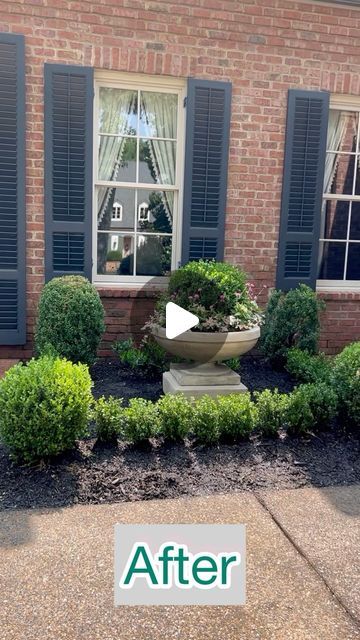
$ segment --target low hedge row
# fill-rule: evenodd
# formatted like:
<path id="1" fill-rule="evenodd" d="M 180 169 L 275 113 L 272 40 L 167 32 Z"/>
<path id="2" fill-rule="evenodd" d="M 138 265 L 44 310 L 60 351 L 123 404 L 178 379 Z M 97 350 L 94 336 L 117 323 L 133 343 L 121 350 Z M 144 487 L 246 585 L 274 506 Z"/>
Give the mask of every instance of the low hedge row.
<path id="1" fill-rule="evenodd" d="M 160 436 L 174 441 L 181 440 L 190 435 L 194 436 L 198 443 L 213 444 L 221 440 L 234 442 L 248 438 L 256 428 L 265 436 L 277 436 L 280 429 L 285 427 L 293 436 L 323 429 L 336 416 L 337 398 L 334 390 L 325 383 L 301 385 L 290 394 L 281 394 L 277 391 L 266 390 L 256 394 L 253 402 L 249 393 L 224 396 L 215 399 L 205 395 L 192 403 L 182 395 L 163 397 L 156 403 L 140 398 L 130 399 L 128 407 L 123 407 L 121 399 L 109 398 L 100 398 L 95 405 L 94 414 L 98 438 L 103 441 L 109 439 L 119 438 L 135 444 L 140 444 L 151 438 Z"/>
<path id="2" fill-rule="evenodd" d="M 138 444 L 157 436 L 179 441 L 191 434 L 199 442 L 210 444 L 220 440 L 235 441 L 247 438 L 257 428 L 264 436 L 276 436 L 281 428 L 287 429 L 288 433 L 297 435 L 323 429 L 338 412 L 343 424 L 360 425 L 360 343 L 354 343 L 330 361 L 322 356 L 312 356 L 303 352 L 292 351 L 288 359 L 288 367 L 302 383 L 290 395 L 268 390 L 254 394 L 254 401 L 248 393 L 220 397 L 216 400 L 207 396 L 191 402 L 182 396 L 163 396 L 156 404 L 139 397 L 130 400 L 128 407 L 124 407 L 121 400 L 113 398 L 93 400 L 91 392 L 92 383 L 87 367 L 50 355 L 32 360 L 26 365 L 19 364 L 10 369 L 0 382 L 0 438 L 16 460 L 30 463 L 59 454 L 75 445 L 76 440 L 86 435 L 91 417 L 95 421 L 98 439 L 105 441 L 119 438 Z"/>

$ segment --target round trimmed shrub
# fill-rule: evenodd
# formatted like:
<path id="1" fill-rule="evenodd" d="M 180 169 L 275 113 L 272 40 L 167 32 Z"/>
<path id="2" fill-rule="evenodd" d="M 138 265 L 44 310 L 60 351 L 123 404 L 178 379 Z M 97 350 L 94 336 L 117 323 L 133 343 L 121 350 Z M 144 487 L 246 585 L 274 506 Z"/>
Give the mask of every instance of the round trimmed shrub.
<path id="1" fill-rule="evenodd" d="M 232 394 L 218 397 L 218 422 L 220 435 L 223 439 L 235 441 L 249 438 L 249 437 L 255 426 L 256 419 L 255 418 L 256 412 L 255 407 L 251 400 L 249 392 L 242 394 Z"/>
<path id="2" fill-rule="evenodd" d="M 122 399 L 110 396 L 106 399 L 103 395 L 96 402 L 94 406 L 93 417 L 96 424 L 96 432 L 99 442 L 111 442 L 116 441 L 117 437 L 121 435 L 124 423 L 124 414 L 125 410 L 122 405 Z"/>
<path id="3" fill-rule="evenodd" d="M 204 395 L 195 401 L 193 407 L 192 426 L 191 430 L 198 442 L 208 445 L 216 443 L 218 441 L 220 433 L 219 424 L 219 406 L 216 400 L 210 396 Z"/>
<path id="4" fill-rule="evenodd" d="M 286 412 L 290 397 L 287 394 L 279 393 L 278 389 L 272 390 L 266 388 L 263 392 L 254 392 L 254 397 L 256 401 L 256 406 L 257 426 L 262 434 L 263 435 L 269 437 L 277 437 L 279 431 L 284 425 Z"/>
<path id="5" fill-rule="evenodd" d="M 339 409 L 341 413 L 357 426 L 360 426 L 360 342 L 356 342 L 344 348 L 342 352 L 335 357 L 333 364 L 332 380 L 333 386 L 337 393 L 339 402 Z"/>
<path id="6" fill-rule="evenodd" d="M 124 412 L 124 435 L 125 439 L 134 444 L 142 445 L 146 443 L 149 439 L 158 435 L 160 430 L 160 423 L 159 412 L 156 404 L 143 398 L 133 398 L 129 400 L 129 405 Z"/>
<path id="7" fill-rule="evenodd" d="M 275 289 L 271 295 L 266 310 L 264 324 L 261 337 L 260 346 L 263 352 L 274 364 L 283 366 L 286 362 L 288 350 L 294 347 L 306 351 L 310 354 L 317 353 L 320 330 L 320 313 L 324 307 L 324 303 L 316 297 L 316 293 L 306 285 L 302 284 L 300 286 L 286 293 Z"/>
<path id="8" fill-rule="evenodd" d="M 337 409 L 337 396 L 334 390 L 330 386 L 323 382 L 315 384 L 303 384 L 296 388 L 288 397 L 288 402 L 285 413 L 285 418 L 287 425 L 289 434 L 296 435 L 301 435 L 313 431 L 318 431 L 326 429 L 329 425 L 330 421 L 335 417 Z"/>
<path id="9" fill-rule="evenodd" d="M 176 395 L 166 395 L 160 398 L 157 403 L 161 426 L 161 432 L 164 438 L 175 441 L 182 440 L 188 435 L 192 422 L 193 408 L 191 403 L 181 394 Z"/>
<path id="10" fill-rule="evenodd" d="M 0 382 L 0 438 L 9 449 L 13 459 L 27 463 L 32 463 L 61 453 L 73 447 L 76 440 L 86 434 L 90 407 L 92 402 L 91 388 L 92 384 L 87 367 L 81 364 L 75 365 L 63 359 L 45 356 L 37 360 L 33 359 L 26 365 L 20 363 L 11 368 Z"/>
<path id="11" fill-rule="evenodd" d="M 104 320 L 104 310 L 97 290 L 88 280 L 80 276 L 71 275 L 55 278 L 47 283 L 43 289 L 39 303 L 38 318 L 35 336 L 37 354 L 54 353 L 75 363 L 80 362 L 89 365 L 93 364 L 102 335 L 105 329 Z"/>

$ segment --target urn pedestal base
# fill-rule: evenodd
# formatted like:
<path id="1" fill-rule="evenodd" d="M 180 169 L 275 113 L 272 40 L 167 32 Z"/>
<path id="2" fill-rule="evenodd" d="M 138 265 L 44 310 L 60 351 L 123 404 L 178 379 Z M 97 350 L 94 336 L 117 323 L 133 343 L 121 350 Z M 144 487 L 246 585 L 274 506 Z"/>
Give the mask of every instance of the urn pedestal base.
<path id="1" fill-rule="evenodd" d="M 204 395 L 208 395 L 214 397 L 222 395 L 227 395 L 235 393 L 243 393 L 248 390 L 241 382 L 240 376 L 224 364 L 210 363 L 205 364 L 196 364 L 192 365 L 174 364 L 170 364 L 170 371 L 163 373 L 163 392 L 172 394 L 181 393 L 190 398 L 192 397 L 197 398 Z"/>

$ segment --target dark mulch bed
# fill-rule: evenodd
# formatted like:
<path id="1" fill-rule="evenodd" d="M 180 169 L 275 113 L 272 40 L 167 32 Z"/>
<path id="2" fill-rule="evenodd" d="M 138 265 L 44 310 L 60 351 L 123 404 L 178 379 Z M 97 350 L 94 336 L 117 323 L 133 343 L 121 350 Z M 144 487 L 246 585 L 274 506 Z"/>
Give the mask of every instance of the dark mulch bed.
<path id="1" fill-rule="evenodd" d="M 304 439 L 293 439 L 283 436 L 276 441 L 262 440 L 255 435 L 251 442 L 234 445 L 221 445 L 209 448 L 191 443 L 172 445 L 154 442 L 151 449 L 144 452 L 123 444 L 100 448 L 94 439 L 80 442 L 77 450 L 64 456 L 45 468 L 19 467 L 11 463 L 6 452 L 0 447 L 0 509 L 56 507 L 79 503 L 96 503 L 145 500 L 156 498 L 172 498 L 183 495 L 191 496 L 219 492 L 272 488 L 281 489 L 308 486 L 349 485 L 360 481 L 360 441 L 354 436 L 343 433 L 335 426 L 330 432 Z M 115 361 L 101 361 L 92 370 L 95 395 L 113 395 L 128 399 L 134 396 L 156 399 L 161 393 L 160 378 L 151 380 L 132 374 Z M 294 384 L 285 372 L 276 372 L 259 358 L 246 357 L 242 359 L 241 371 L 242 379 L 250 390 L 278 387 L 280 391 L 289 392 Z"/>
<path id="2" fill-rule="evenodd" d="M 80 503 L 95 503 L 133 501 L 184 496 L 190 496 L 220 492 L 273 488 L 285 489 L 309 486 L 349 485 L 360 481 L 360 442 L 356 438 L 331 432 L 304 440 L 286 438 L 275 441 L 262 441 L 255 439 L 251 442 L 235 445 L 222 445 L 210 448 L 187 445 L 162 445 L 158 442 L 150 451 L 140 451 L 124 445 L 102 448 L 97 447 L 94 440 L 81 442 L 77 451 L 64 457 L 52 466 L 44 469 L 20 468 L 10 462 L 5 452 L 0 449 L 0 509 L 19 508 L 54 507 Z"/>
<path id="3" fill-rule="evenodd" d="M 118 360 L 104 359 L 96 363 L 91 370 L 94 386 L 93 390 L 95 397 L 112 395 L 116 397 L 122 397 L 125 401 L 132 397 L 141 396 L 147 399 L 154 400 L 158 399 L 162 392 L 162 383 L 160 375 L 150 377 L 137 374 L 122 365 Z M 282 392 L 290 392 L 294 386 L 294 381 L 286 371 L 274 370 L 266 360 L 260 357 L 245 356 L 241 360 L 241 366 L 239 370 L 242 381 L 251 391 L 277 387 Z"/>

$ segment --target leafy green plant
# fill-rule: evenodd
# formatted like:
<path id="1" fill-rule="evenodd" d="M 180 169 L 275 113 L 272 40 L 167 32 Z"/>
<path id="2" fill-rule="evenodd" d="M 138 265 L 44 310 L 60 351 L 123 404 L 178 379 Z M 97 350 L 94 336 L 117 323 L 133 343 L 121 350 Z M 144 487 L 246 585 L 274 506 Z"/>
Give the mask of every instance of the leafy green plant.
<path id="1" fill-rule="evenodd" d="M 240 358 L 238 357 L 234 357 L 224 361 L 224 364 L 228 366 L 231 369 L 235 371 L 238 371 L 240 367 Z"/>
<path id="2" fill-rule="evenodd" d="M 330 382 L 332 369 L 332 365 L 331 360 L 322 353 L 315 355 L 311 354 L 307 351 L 303 351 L 297 348 L 293 348 L 288 351 L 286 364 L 285 366 L 288 372 L 299 382 L 307 383 L 324 382 Z"/>
<path id="3" fill-rule="evenodd" d="M 93 412 L 93 417 L 95 421 L 98 440 L 102 442 L 108 442 L 115 441 L 122 432 L 124 424 L 124 409 L 122 405 L 122 399 L 115 398 L 111 396 L 107 398 L 101 397 L 96 401 Z"/>
<path id="4" fill-rule="evenodd" d="M 192 331 L 212 331 L 216 332 L 239 331 L 251 328 L 261 323 L 261 315 L 253 291 L 253 286 L 247 283 L 245 273 L 235 266 L 226 263 L 200 260 L 188 263 L 171 274 L 167 291 L 161 298 L 157 304 L 154 316 L 148 324 L 150 328 L 154 325 L 165 326 L 166 304 L 171 301 L 199 317 L 199 323 Z"/>
<path id="5" fill-rule="evenodd" d="M 245 393 L 243 394 L 236 394 L 218 397 L 218 423 L 220 436 L 225 439 L 230 439 L 234 441 L 241 439 L 247 439 L 255 427 L 256 419 L 255 405 L 251 401 L 250 394 Z"/>
<path id="6" fill-rule="evenodd" d="M 105 329 L 104 320 L 104 310 L 97 290 L 89 281 L 82 277 L 70 275 L 53 279 L 44 286 L 40 299 L 35 337 L 36 352 L 40 355 L 51 352 L 55 352 L 59 355 L 75 363 L 80 362 L 90 365 L 94 362 L 101 337 Z"/>
<path id="7" fill-rule="evenodd" d="M 359 427 L 360 425 L 360 342 L 356 342 L 344 348 L 342 352 L 335 357 L 333 366 L 332 377 L 332 384 L 337 393 L 339 402 L 339 409 L 343 417 L 347 418 L 354 424 Z"/>
<path id="8" fill-rule="evenodd" d="M 76 439 L 86 435 L 90 407 L 92 402 L 91 387 L 91 379 L 86 366 L 73 364 L 63 359 L 45 356 L 37 360 L 33 359 L 26 365 L 18 364 L 11 368 L 0 382 L 0 438 L 9 449 L 13 459 L 27 463 L 32 463 L 61 453 L 74 446 Z"/>
<path id="9" fill-rule="evenodd" d="M 256 401 L 257 419 L 257 426 L 264 436 L 275 437 L 277 436 L 280 429 L 284 426 L 286 413 L 289 401 L 289 396 L 286 394 L 280 394 L 277 388 L 273 391 L 267 389 L 261 392 L 255 392 L 254 397 Z"/>
<path id="10" fill-rule="evenodd" d="M 295 435 L 300 435 L 312 431 L 318 431 L 326 428 L 331 420 L 336 415 L 337 405 L 337 396 L 334 390 L 324 382 L 315 384 L 305 384 L 298 387 L 289 395 L 288 404 L 286 411 L 286 421 L 288 428 L 288 433 Z"/>
<path id="11" fill-rule="evenodd" d="M 218 441 L 220 432 L 219 425 L 219 407 L 217 402 L 212 398 L 205 395 L 194 401 L 192 421 L 192 431 L 198 442 L 206 444 L 212 444 Z"/>
<path id="12" fill-rule="evenodd" d="M 178 395 L 165 395 L 157 402 L 157 406 L 159 413 L 161 427 L 160 428 L 162 435 L 167 439 L 174 440 L 174 441 L 183 439 L 188 435 L 192 423 L 193 409 L 191 402 L 179 393 Z"/>
<path id="13" fill-rule="evenodd" d="M 136 373 L 146 375 L 157 374 L 166 370 L 167 361 L 166 352 L 156 342 L 151 336 L 144 336 L 138 348 L 131 337 L 130 339 L 117 342 L 113 347 L 117 354 L 122 364 L 128 367 Z"/>
<path id="14" fill-rule="evenodd" d="M 106 256 L 106 260 L 109 261 L 113 261 L 120 262 L 122 259 L 122 252 L 119 250 L 109 250 Z"/>
<path id="15" fill-rule="evenodd" d="M 129 401 L 129 405 L 124 412 L 124 433 L 125 439 L 134 444 L 142 445 L 151 438 L 157 436 L 160 431 L 160 420 L 158 406 L 150 401 L 140 398 L 133 398 Z"/>
<path id="16" fill-rule="evenodd" d="M 272 293 L 267 306 L 260 345 L 264 354 L 276 365 L 285 365 L 288 350 L 295 347 L 313 354 L 317 352 L 320 329 L 320 312 L 324 308 L 324 304 L 308 286 L 302 284 L 298 287 L 286 293 L 276 290 Z"/>

